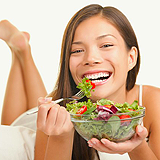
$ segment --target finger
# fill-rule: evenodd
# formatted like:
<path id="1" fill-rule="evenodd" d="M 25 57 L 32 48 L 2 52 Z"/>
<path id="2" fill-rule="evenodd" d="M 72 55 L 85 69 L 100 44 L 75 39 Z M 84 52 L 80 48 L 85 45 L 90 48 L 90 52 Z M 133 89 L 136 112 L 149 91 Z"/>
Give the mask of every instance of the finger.
<path id="1" fill-rule="evenodd" d="M 112 152 L 108 147 L 103 145 L 101 142 L 102 141 L 97 140 L 99 139 L 93 138 L 92 139 L 88 141 L 89 147 L 91 147 L 99 151 L 108 153 L 112 153 Z"/>
<path id="2" fill-rule="evenodd" d="M 51 107 L 49 112 L 48 115 L 46 124 L 48 128 L 53 128 L 55 126 L 57 118 L 58 113 L 60 106 L 57 104 L 53 105 L 55 104 L 52 104 L 52 107 Z"/>
<path id="3" fill-rule="evenodd" d="M 126 152 L 131 150 L 131 148 L 132 147 L 129 147 L 134 145 L 129 141 L 121 142 L 117 143 L 109 141 L 108 139 L 104 139 L 104 138 L 100 141 L 95 138 L 93 138 L 89 141 L 88 142 L 90 147 L 92 147 L 97 150 L 103 152 L 115 154 L 116 153 L 122 154 L 126 153 Z"/>
<path id="4" fill-rule="evenodd" d="M 63 126 L 65 131 L 67 132 L 68 131 L 74 128 L 73 123 L 71 121 L 71 117 L 69 112 L 67 112 L 66 115 L 66 119 Z"/>
<path id="5" fill-rule="evenodd" d="M 48 113 L 51 107 L 51 104 L 43 104 L 39 106 L 39 108 L 37 118 L 37 126 L 40 130 L 41 127 L 42 129 L 44 125 L 45 125 Z"/>
<path id="6" fill-rule="evenodd" d="M 66 109 L 64 107 L 60 107 L 58 113 L 55 126 L 57 129 L 60 128 L 62 128 L 64 124 L 66 119 L 67 113 Z"/>
<path id="7" fill-rule="evenodd" d="M 37 103 L 38 106 L 42 104 L 43 104 L 44 98 L 45 97 L 39 97 Z"/>
<path id="8" fill-rule="evenodd" d="M 52 97 L 41 97 L 39 98 L 38 99 L 38 106 L 45 103 L 51 103 L 52 101 Z"/>
<path id="9" fill-rule="evenodd" d="M 146 128 L 140 125 L 139 124 L 136 128 L 136 132 L 138 137 L 138 139 L 142 140 L 146 138 L 148 134 L 148 132 Z"/>
<path id="10" fill-rule="evenodd" d="M 104 147 L 106 147 L 108 151 L 111 151 L 108 153 L 114 153 L 123 154 L 132 150 L 133 149 L 135 144 L 132 143 L 131 140 L 128 140 L 124 142 L 117 142 L 119 143 L 112 142 L 107 139 L 101 139 L 101 141 Z M 104 148 L 103 148 L 104 150 L 106 149 Z"/>

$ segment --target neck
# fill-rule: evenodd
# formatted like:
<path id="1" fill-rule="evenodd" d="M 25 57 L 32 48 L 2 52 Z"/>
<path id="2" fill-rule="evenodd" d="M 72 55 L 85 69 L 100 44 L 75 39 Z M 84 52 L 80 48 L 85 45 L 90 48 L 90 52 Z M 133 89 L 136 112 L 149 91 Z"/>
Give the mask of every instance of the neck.
<path id="1" fill-rule="evenodd" d="M 116 92 L 116 93 L 106 98 L 109 99 L 117 103 L 121 103 L 128 102 L 129 104 L 133 103 L 134 100 L 138 100 L 139 93 L 139 89 L 137 85 L 136 85 L 129 91 L 127 91 L 125 87 L 122 88 L 117 91 Z"/>
<path id="2" fill-rule="evenodd" d="M 111 100 L 117 103 L 122 103 L 127 102 L 128 98 L 126 97 L 128 97 L 128 93 L 125 87 L 123 87 L 121 88 L 113 94 L 107 97 L 107 99 Z"/>
<path id="3" fill-rule="evenodd" d="M 93 92 L 93 94 L 91 98 L 93 102 L 94 102 L 103 98 L 105 98 L 109 100 L 114 101 L 116 103 L 121 103 L 128 102 L 130 104 L 135 100 L 139 100 L 137 99 L 138 97 L 138 93 L 137 95 L 138 91 L 137 93 L 138 88 L 136 84 L 133 88 L 134 89 L 132 89 L 129 91 L 126 90 L 125 84 L 118 89 L 111 88 L 106 90 L 106 94 L 105 92 L 104 94 L 99 91 L 101 90 L 95 90 L 95 92 Z M 108 91 L 108 95 L 110 96 L 106 96 L 106 95 Z"/>

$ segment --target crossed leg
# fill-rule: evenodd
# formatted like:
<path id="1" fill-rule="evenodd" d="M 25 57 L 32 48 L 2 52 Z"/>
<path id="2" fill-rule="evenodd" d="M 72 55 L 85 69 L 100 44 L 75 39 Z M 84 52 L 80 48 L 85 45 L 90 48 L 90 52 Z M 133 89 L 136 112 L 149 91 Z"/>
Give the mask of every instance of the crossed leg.
<path id="1" fill-rule="evenodd" d="M 30 35 L 26 32 L 22 32 L 20 31 L 14 26 L 9 22 L 6 20 L 4 20 L 0 22 L 0 39 L 4 40 L 7 44 L 11 50 L 12 54 L 12 63 L 8 79 L 4 101 L 3 105 L 2 114 L 1 124 L 8 125 L 9 125 L 20 115 L 29 109 L 34 108 L 37 104 L 37 99 L 42 96 L 43 97 L 47 95 L 47 93 L 44 85 L 40 75 L 36 67 L 31 54 L 31 51 L 29 43 Z"/>

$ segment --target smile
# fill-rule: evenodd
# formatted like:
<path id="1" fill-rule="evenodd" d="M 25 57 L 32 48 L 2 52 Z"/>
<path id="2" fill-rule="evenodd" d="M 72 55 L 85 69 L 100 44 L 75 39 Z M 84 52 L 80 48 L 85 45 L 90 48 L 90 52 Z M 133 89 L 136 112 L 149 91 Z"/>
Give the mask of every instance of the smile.
<path id="1" fill-rule="evenodd" d="M 99 73 L 85 74 L 84 76 L 89 79 L 94 83 L 97 85 L 97 83 L 105 82 L 111 75 L 113 73 L 109 72 L 97 72 Z"/>

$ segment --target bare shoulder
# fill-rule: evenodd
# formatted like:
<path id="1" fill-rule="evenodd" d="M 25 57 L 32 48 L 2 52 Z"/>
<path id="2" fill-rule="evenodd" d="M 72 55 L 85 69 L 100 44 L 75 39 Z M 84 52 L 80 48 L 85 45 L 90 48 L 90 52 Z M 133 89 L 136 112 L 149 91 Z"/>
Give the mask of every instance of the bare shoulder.
<path id="1" fill-rule="evenodd" d="M 157 119 L 159 118 L 160 114 L 160 88 L 152 86 L 144 85 L 143 88 L 143 104 L 146 108 L 146 113 L 145 120 L 144 120 L 147 127 L 149 129 L 153 123 L 154 125 L 155 121 L 157 124 Z"/>
<path id="2" fill-rule="evenodd" d="M 149 104 L 152 103 L 153 104 L 154 102 L 154 104 L 158 102 L 160 102 L 160 88 L 152 86 L 146 85 L 144 85 L 143 88 L 143 103 L 147 105 L 149 102 Z"/>

